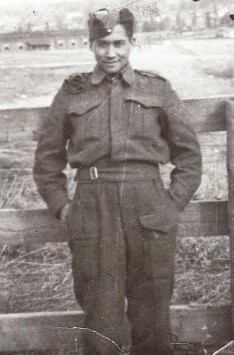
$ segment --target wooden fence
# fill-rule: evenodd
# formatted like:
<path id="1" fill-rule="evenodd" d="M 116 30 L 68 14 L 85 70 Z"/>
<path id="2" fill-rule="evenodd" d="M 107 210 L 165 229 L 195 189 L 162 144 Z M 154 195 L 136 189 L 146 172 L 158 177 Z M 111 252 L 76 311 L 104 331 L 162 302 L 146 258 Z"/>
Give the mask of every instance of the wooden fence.
<path id="1" fill-rule="evenodd" d="M 178 237 L 193 236 L 223 236 L 230 235 L 231 247 L 231 289 L 232 299 L 234 303 L 234 165 L 234 97 L 220 97 L 183 100 L 188 111 L 188 118 L 198 134 L 213 131 L 227 131 L 227 159 L 229 190 L 229 201 L 194 201 L 190 203 L 182 214 L 179 226 Z M 49 312 L 6 314 L 0 314 L 0 351 L 19 351 L 35 349 L 39 350 L 48 349 L 63 349 L 66 354 L 66 347 L 72 343 L 74 347 L 80 342 L 80 331 L 82 327 L 82 311 L 75 312 Z M 234 324 L 234 313 L 232 305 L 216 306 L 194 306 L 171 306 L 173 332 L 178 334 L 180 341 L 209 343 L 226 342 L 232 340 L 232 324 Z M 27 243 L 66 242 L 66 233 L 59 221 L 54 218 L 47 210 L 0 210 L 0 243 L 13 244 L 19 241 Z M 33 141 L 42 121 L 46 117 L 47 108 L 29 108 L 25 109 L 4 110 L 0 111 L 0 143 L 5 142 L 9 145 L 21 140 Z"/>

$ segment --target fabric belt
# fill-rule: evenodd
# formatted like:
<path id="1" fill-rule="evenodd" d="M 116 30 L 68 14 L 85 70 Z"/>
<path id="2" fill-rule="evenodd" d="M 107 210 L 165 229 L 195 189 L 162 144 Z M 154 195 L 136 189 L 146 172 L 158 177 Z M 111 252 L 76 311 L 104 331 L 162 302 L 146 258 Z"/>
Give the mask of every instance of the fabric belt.
<path id="1" fill-rule="evenodd" d="M 77 169 L 77 172 L 74 180 L 78 180 L 79 182 L 83 182 L 87 181 L 91 182 L 106 181 L 129 181 L 134 180 L 138 181 L 149 180 L 154 179 L 160 177 L 160 174 L 158 165 L 151 165 L 143 163 L 128 162 L 124 164 L 103 164 L 98 162 L 96 165 L 89 167 L 85 167 Z"/>

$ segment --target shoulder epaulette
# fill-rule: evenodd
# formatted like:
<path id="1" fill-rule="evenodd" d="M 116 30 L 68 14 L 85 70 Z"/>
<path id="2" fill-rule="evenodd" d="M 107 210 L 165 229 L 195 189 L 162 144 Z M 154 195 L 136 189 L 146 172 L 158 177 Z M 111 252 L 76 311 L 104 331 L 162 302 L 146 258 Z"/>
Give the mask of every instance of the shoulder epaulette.
<path id="1" fill-rule="evenodd" d="M 165 78 L 157 73 L 153 71 L 147 70 L 135 70 L 135 71 L 144 76 L 153 77 L 155 77 L 162 80 L 166 82 L 167 81 L 166 78 Z"/>
<path id="2" fill-rule="evenodd" d="M 70 92 L 75 93 L 79 93 L 85 91 L 86 88 L 89 81 L 89 80 L 91 73 L 78 73 L 70 75 L 66 81 L 65 81 L 68 87 Z"/>

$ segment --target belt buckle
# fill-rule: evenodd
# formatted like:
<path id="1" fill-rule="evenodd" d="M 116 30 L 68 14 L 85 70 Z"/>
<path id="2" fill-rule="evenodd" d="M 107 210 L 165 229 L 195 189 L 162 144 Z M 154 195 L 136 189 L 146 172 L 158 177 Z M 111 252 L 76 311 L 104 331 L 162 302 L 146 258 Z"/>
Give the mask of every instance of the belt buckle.
<path id="1" fill-rule="evenodd" d="M 96 167 L 91 167 L 90 170 L 90 176 L 91 180 L 95 180 L 98 179 L 98 172 Z"/>

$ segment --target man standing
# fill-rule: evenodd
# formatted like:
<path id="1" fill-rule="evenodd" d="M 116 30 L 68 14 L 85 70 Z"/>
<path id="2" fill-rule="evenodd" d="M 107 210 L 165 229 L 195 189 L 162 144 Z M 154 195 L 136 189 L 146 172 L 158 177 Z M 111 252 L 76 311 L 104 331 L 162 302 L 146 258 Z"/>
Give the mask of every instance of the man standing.
<path id="1" fill-rule="evenodd" d="M 70 246 L 73 258 L 72 265 L 75 294 L 85 313 L 84 326 L 84 355 L 102 355 L 123 354 L 126 343 L 127 325 L 131 325 L 131 340 L 127 341 L 131 345 L 130 355 L 168 355 L 173 353 L 170 341 L 170 328 L 169 309 L 173 286 L 175 249 L 175 240 L 179 215 L 189 201 L 200 183 L 201 171 L 201 159 L 199 146 L 195 135 L 188 123 L 180 100 L 167 81 L 161 76 L 131 69 L 129 58 L 135 18 L 127 8 L 114 12 L 109 12 L 104 9 L 89 15 L 90 48 L 94 53 L 97 64 L 92 73 L 74 75 L 67 79 L 55 97 L 39 139 L 35 160 L 34 175 L 39 191 L 53 213 L 67 225 Z M 67 163 L 76 170 L 77 188 L 72 202 L 68 199 L 65 176 L 63 171 Z M 171 184 L 169 190 L 165 190 L 159 172 L 159 164 L 170 162 L 175 165 L 171 175 Z"/>

